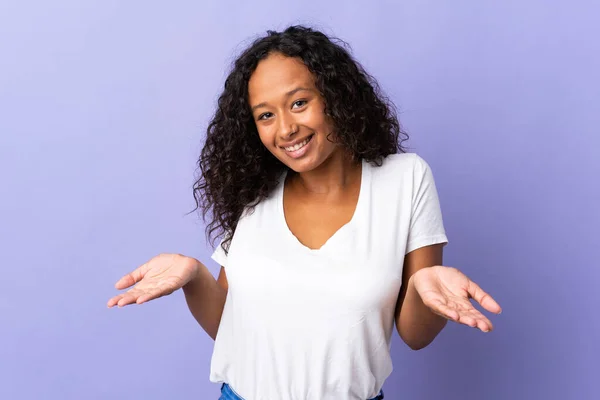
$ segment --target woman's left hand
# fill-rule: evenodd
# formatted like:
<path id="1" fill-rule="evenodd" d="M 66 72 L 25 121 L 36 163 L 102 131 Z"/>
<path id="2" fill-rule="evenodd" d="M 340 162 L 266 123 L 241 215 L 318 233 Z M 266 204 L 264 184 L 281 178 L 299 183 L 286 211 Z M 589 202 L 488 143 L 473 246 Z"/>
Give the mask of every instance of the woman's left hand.
<path id="1" fill-rule="evenodd" d="M 447 319 L 473 327 L 478 328 L 484 332 L 490 332 L 493 328 L 492 322 L 478 310 L 474 308 L 470 300 L 471 298 L 478 302 L 485 310 L 497 314 L 501 313 L 501 306 L 487 293 L 456 268 L 441 266 L 434 266 L 419 270 L 411 277 L 414 287 L 424 304 L 437 314 Z"/>

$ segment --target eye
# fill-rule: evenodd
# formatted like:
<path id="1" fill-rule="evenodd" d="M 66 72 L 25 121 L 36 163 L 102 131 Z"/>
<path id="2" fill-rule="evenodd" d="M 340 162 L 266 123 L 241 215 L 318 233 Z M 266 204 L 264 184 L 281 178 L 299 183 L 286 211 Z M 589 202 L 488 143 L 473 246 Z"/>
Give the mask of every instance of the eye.
<path id="1" fill-rule="evenodd" d="M 305 105 L 308 102 L 305 100 L 297 100 L 292 104 L 292 108 L 299 108 Z"/>
<path id="2" fill-rule="evenodd" d="M 262 114 L 256 119 L 261 120 L 265 120 L 271 117 L 273 113 L 267 112 Z"/>

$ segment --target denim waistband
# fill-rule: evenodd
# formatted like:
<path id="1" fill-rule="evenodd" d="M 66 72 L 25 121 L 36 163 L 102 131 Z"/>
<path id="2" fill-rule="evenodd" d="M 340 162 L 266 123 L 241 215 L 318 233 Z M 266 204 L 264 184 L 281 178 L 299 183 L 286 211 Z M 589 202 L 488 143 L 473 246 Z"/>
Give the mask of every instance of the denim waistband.
<path id="1" fill-rule="evenodd" d="M 235 392 L 228 384 L 224 383 L 223 384 L 221 388 L 221 395 L 219 399 L 220 400 L 245 400 Z M 384 399 L 384 395 L 382 389 L 379 394 L 375 397 L 371 399 L 367 399 L 370 400 L 382 400 Z"/>

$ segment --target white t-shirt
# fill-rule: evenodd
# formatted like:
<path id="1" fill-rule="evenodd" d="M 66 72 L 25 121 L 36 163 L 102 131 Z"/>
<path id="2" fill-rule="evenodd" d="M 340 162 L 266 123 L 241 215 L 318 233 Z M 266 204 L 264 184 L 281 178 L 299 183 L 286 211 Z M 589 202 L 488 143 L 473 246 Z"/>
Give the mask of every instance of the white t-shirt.
<path id="1" fill-rule="evenodd" d="M 283 177 L 270 197 L 257 205 L 253 212 L 244 214 L 238 224 L 227 256 L 219 245 L 212 258 L 226 269 L 229 288 L 212 356 L 210 381 L 228 383 L 245 400 L 365 400 L 376 396 L 391 372 L 390 340 L 394 327 L 394 312 L 402 281 L 403 262 L 406 254 L 420 247 L 447 242 L 435 183 L 429 165 L 416 154 L 397 154 L 386 157 L 380 168 L 363 161 L 359 199 L 351 221 L 338 230 L 319 250 L 313 250 L 300 243 L 287 226 L 283 210 Z"/>

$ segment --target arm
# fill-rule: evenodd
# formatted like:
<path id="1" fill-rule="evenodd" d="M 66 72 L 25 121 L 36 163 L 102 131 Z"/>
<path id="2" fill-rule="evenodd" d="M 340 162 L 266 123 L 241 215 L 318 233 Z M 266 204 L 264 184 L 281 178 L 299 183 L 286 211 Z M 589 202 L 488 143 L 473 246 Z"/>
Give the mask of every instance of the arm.
<path id="1" fill-rule="evenodd" d="M 203 264 L 199 263 L 196 276 L 182 288 L 190 311 L 196 320 L 211 338 L 215 339 L 219 326 L 223 310 L 228 289 L 228 285 L 225 270 L 222 266 L 217 281 Z"/>
<path id="2" fill-rule="evenodd" d="M 164 253 L 158 255 L 118 280 L 114 286 L 119 290 L 130 288 L 128 291 L 112 297 L 107 304 L 109 308 L 117 306 L 121 307 L 131 304 L 141 304 L 168 295 L 181 288 L 183 289 L 187 303 L 192 314 L 205 331 L 214 339 L 216 336 L 224 306 L 228 288 L 227 280 L 223 267 L 217 281 L 201 262 L 191 257 L 187 257 L 180 254 L 170 254 Z"/>
<path id="3" fill-rule="evenodd" d="M 412 277 L 419 270 L 436 265 L 442 265 L 443 253 L 443 244 L 437 244 L 416 249 L 405 256 L 403 272 L 403 281 L 395 312 L 395 319 L 397 331 L 405 343 L 413 350 L 419 350 L 430 344 L 444 327 L 448 320 L 436 314 L 422 302 L 421 298 L 414 287 Z"/>

